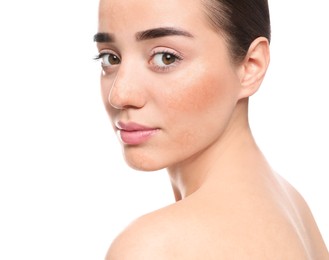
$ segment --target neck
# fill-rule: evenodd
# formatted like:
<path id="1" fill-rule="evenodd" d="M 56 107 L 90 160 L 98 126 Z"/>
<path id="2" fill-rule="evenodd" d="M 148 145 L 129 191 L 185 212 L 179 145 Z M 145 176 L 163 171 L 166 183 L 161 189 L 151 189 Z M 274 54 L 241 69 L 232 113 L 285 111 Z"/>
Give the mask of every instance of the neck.
<path id="1" fill-rule="evenodd" d="M 228 178 L 232 178 L 235 173 L 241 173 L 245 171 L 246 166 L 251 157 L 256 157 L 261 158 L 261 154 L 254 140 L 249 127 L 247 113 L 247 101 L 243 101 L 238 104 L 231 121 L 222 135 L 206 148 L 184 161 L 172 166 L 167 169 L 169 174 L 176 201 L 180 200 L 194 193 L 207 183 L 220 182 Z"/>

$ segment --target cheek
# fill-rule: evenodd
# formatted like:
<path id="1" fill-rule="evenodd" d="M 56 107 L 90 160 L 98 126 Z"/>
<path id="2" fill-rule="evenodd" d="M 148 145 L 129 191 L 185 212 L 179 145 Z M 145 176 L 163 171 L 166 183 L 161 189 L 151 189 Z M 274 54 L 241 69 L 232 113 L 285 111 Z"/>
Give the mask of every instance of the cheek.
<path id="1" fill-rule="evenodd" d="M 101 74 L 100 79 L 101 87 L 101 91 L 102 99 L 104 104 L 108 103 L 108 99 L 110 91 L 110 88 L 108 83 Z"/>
<path id="2" fill-rule="evenodd" d="M 175 79 L 163 87 L 162 97 L 163 102 L 162 106 L 166 108 L 167 111 L 171 110 L 175 114 L 178 116 L 181 114 L 188 114 L 195 118 L 194 114 L 198 114 L 202 113 L 203 117 L 207 116 L 203 113 L 209 113 L 211 114 L 218 113 L 220 109 L 228 105 L 228 103 L 234 102 L 235 95 L 233 79 L 229 74 L 222 73 L 218 73 L 215 71 L 207 71 L 199 69 L 196 73 L 188 73 L 187 75 L 183 75 Z"/>
<path id="3" fill-rule="evenodd" d="M 105 77 L 101 76 L 100 83 L 101 81 L 101 94 L 103 103 L 109 116 L 111 117 L 113 113 L 113 111 L 112 107 L 109 102 L 109 97 L 111 89 L 112 83 L 113 82 Z"/>
<path id="4" fill-rule="evenodd" d="M 161 113 L 171 139 L 174 143 L 180 147 L 181 151 L 200 149 L 207 144 L 216 138 L 223 132 L 229 121 L 234 110 L 237 100 L 237 94 L 234 76 L 228 72 L 217 73 L 217 71 L 212 71 L 198 70 L 198 73 L 190 73 L 167 83 L 167 86 L 163 86 L 161 94 L 162 98 L 157 100 L 159 105 L 162 109 Z"/>

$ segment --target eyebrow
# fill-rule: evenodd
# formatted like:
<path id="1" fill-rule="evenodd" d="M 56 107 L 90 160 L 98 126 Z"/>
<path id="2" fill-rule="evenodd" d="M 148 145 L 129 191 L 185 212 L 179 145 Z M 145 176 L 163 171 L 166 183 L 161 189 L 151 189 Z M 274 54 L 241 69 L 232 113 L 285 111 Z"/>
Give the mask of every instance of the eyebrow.
<path id="1" fill-rule="evenodd" d="M 152 39 L 169 36 L 182 36 L 191 38 L 195 38 L 192 34 L 187 31 L 171 27 L 158 27 L 160 28 L 149 29 L 144 31 L 138 32 L 135 35 L 136 40 L 139 41 L 147 40 Z M 94 37 L 94 41 L 99 43 L 103 43 L 108 42 L 108 43 L 116 41 L 115 40 L 115 38 L 113 34 L 101 32 L 97 33 Z"/>
<path id="2" fill-rule="evenodd" d="M 94 42 L 101 43 L 105 43 L 109 42 L 108 43 L 116 41 L 115 40 L 114 35 L 112 34 L 101 32 L 100 32 L 94 35 Z"/>
<path id="3" fill-rule="evenodd" d="M 139 41 L 157 38 L 169 36 L 183 36 L 193 38 L 193 35 L 190 33 L 184 30 L 179 29 L 171 27 L 159 27 L 161 28 L 157 28 L 151 29 L 136 33 L 136 40 Z"/>

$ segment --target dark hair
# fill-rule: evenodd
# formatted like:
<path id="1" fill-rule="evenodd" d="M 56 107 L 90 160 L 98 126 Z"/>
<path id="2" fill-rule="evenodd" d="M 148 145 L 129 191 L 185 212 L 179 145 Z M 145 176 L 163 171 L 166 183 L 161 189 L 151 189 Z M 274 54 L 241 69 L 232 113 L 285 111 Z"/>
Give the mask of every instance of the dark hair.
<path id="1" fill-rule="evenodd" d="M 261 36 L 266 37 L 270 43 L 271 31 L 269 9 L 267 0 L 202 0 L 206 9 L 206 13 L 208 16 L 212 25 L 217 31 L 221 32 L 227 41 L 231 54 L 233 62 L 238 63 L 242 61 L 247 53 L 251 43 L 257 38 Z"/>

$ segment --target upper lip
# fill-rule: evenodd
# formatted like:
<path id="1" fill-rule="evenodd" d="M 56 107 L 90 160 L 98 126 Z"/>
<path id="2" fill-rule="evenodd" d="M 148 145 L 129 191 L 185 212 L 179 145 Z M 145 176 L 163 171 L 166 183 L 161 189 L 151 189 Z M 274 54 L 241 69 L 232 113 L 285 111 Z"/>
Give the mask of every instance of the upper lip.
<path id="1" fill-rule="evenodd" d="M 127 131 L 139 131 L 154 130 L 158 128 L 145 126 L 134 122 L 132 122 L 124 123 L 120 121 L 116 123 L 115 124 L 116 128 L 120 130 Z"/>

